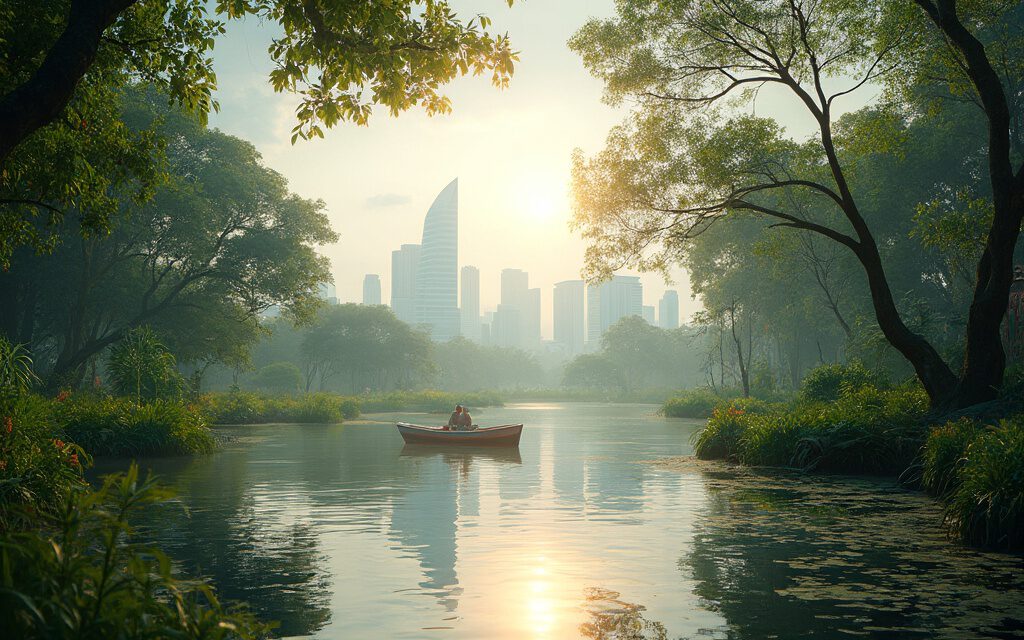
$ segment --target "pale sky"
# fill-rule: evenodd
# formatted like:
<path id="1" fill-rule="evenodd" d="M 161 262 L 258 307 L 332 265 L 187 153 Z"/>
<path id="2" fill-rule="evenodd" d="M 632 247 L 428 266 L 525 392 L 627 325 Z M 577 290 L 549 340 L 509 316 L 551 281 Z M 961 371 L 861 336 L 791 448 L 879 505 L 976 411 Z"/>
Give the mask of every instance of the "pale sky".
<path id="1" fill-rule="evenodd" d="M 459 177 L 459 263 L 480 268 L 482 312 L 493 310 L 499 301 L 499 279 L 502 268 L 520 268 L 530 273 L 530 286 L 542 288 L 542 334 L 550 339 L 552 287 L 555 282 L 579 277 L 585 243 L 568 229 L 570 156 L 576 146 L 589 155 L 601 150 L 607 131 L 625 115 L 601 102 L 602 84 L 587 73 L 578 57 L 565 46 L 568 39 L 591 16 L 612 16 L 613 0 L 519 0 L 511 9 L 501 0 L 457 0 L 454 4 L 464 17 L 483 12 L 494 20 L 493 30 L 508 32 L 521 57 L 509 90 L 496 90 L 486 77 L 459 78 L 446 89 L 454 105 L 450 115 L 428 117 L 416 109 L 394 118 L 377 109 L 367 128 L 344 123 L 326 132 L 326 139 L 289 144 L 296 97 L 272 92 L 267 77 L 271 64 L 266 48 L 277 26 L 254 21 L 232 22 L 214 50 L 221 108 L 210 124 L 254 143 L 268 165 L 288 178 L 291 189 L 303 197 L 324 200 L 339 242 L 321 249 L 330 258 L 339 299 L 360 302 L 364 274 L 380 274 L 384 302 L 390 299 L 390 253 L 403 243 L 420 243 L 424 215 L 436 195 L 452 178 Z M 667 287 L 680 291 L 680 319 L 688 319 L 700 306 L 691 298 L 685 271 L 676 269 L 668 286 L 658 274 L 643 274 L 644 305 L 655 305 Z M 776 107 L 784 124 L 791 105 L 779 101 Z"/>

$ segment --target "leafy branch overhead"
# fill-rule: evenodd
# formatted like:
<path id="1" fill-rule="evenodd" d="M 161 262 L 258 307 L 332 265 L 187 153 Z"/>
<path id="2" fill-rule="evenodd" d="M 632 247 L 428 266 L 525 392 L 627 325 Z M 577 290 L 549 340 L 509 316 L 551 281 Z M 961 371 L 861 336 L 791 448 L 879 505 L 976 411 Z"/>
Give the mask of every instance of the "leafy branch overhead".
<path id="1" fill-rule="evenodd" d="M 217 37 L 225 33 L 225 20 L 249 18 L 276 23 L 282 31 L 268 50 L 276 66 L 268 78 L 275 91 L 293 93 L 299 99 L 291 141 L 324 136 L 324 130 L 344 121 L 366 125 L 375 106 L 395 115 L 418 106 L 433 115 L 452 110 L 442 87 L 459 76 L 488 74 L 496 87 L 507 87 L 518 57 L 506 35 L 492 33 L 490 19 L 481 14 L 464 21 L 445 0 L 217 0 L 58 0 L 43 3 L 0 0 L 0 266 L 8 267 L 15 248 L 26 245 L 45 252 L 53 249 L 59 235 L 55 230 L 68 212 L 81 216 L 85 233 L 106 232 L 120 195 L 144 202 L 167 176 L 161 140 L 145 131 L 129 131 L 120 121 L 119 96 L 129 85 L 150 84 L 205 122 L 208 112 L 217 110 L 213 47 Z"/>

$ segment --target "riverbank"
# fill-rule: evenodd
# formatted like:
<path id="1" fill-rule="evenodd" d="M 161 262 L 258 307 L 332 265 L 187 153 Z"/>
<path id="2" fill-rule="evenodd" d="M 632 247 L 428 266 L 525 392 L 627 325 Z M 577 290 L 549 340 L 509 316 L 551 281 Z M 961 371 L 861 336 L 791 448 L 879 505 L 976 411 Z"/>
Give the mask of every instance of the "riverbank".
<path id="1" fill-rule="evenodd" d="M 699 459 L 731 461 L 745 465 L 794 469 L 806 472 L 885 475 L 927 492 L 944 504 L 943 523 L 951 535 L 968 544 L 1003 550 L 1024 549 L 1024 414 L 1018 404 L 1009 398 L 982 414 L 950 420 L 938 419 L 930 412 L 926 393 L 915 384 L 888 386 L 877 380 L 865 379 L 862 371 L 854 371 L 847 381 L 833 365 L 828 385 L 806 386 L 791 403 L 771 403 L 748 399 L 721 400 L 711 411 L 705 427 L 693 435 L 694 456 Z M 819 384 L 824 376 L 812 376 L 808 379 Z"/>

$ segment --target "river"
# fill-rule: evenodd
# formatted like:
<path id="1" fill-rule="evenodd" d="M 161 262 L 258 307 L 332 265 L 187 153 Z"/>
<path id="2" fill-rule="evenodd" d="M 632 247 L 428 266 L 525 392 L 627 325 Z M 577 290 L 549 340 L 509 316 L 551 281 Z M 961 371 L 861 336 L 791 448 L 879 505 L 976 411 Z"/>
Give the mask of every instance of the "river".
<path id="1" fill-rule="evenodd" d="M 677 459 L 690 453 L 689 439 L 699 422 L 658 417 L 655 406 L 549 402 L 473 411 L 480 424 L 526 423 L 519 450 L 461 451 L 428 446 L 404 447 L 393 421 L 437 422 L 438 416 L 377 414 L 342 425 L 271 425 L 218 428 L 228 439 L 223 451 L 207 457 L 145 461 L 179 494 L 181 504 L 168 505 L 148 516 L 143 530 L 189 570 L 214 578 L 222 598 L 247 600 L 262 617 L 279 620 L 285 636 L 327 638 L 740 638 L 1024 638 L 1024 559 L 966 549 L 946 539 L 940 529 L 941 509 L 931 499 L 885 480 L 762 473 Z"/>

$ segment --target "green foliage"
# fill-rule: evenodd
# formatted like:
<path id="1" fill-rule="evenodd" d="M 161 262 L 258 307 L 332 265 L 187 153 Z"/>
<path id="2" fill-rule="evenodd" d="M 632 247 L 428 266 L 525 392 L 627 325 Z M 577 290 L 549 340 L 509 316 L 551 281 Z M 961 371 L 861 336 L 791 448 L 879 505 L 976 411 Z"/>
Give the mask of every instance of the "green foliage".
<path id="1" fill-rule="evenodd" d="M 946 496 L 956 489 L 960 481 L 960 473 L 964 464 L 968 446 L 974 441 L 978 434 L 978 427 L 972 419 L 962 418 L 933 428 L 929 434 L 923 449 L 923 458 L 922 485 L 930 494 L 942 497 Z"/>
<path id="2" fill-rule="evenodd" d="M 52 402 L 36 395 L 22 394 L 17 395 L 1 394 L 0 399 L 0 530 L 23 526 L 39 513 L 50 513 L 56 510 L 67 488 L 82 484 L 82 467 L 89 464 L 89 457 L 78 445 L 65 442 L 53 416 Z"/>
<path id="3" fill-rule="evenodd" d="M 1024 549 L 1024 416 L 1018 416 L 981 430 L 965 449 L 963 465 L 956 476 L 958 485 L 950 498 L 946 514 L 946 521 L 953 534 L 969 544 L 1011 550 Z"/>
<path id="4" fill-rule="evenodd" d="M 710 389 L 706 388 L 687 390 L 680 393 L 667 400 L 662 407 L 663 414 L 670 417 L 695 418 L 707 418 L 711 416 L 714 408 L 722 402 L 723 398 Z"/>
<path id="5" fill-rule="evenodd" d="M 734 459 L 746 464 L 794 467 L 811 470 L 864 473 L 893 473 L 906 468 L 914 458 L 925 437 L 922 421 L 927 410 L 928 398 L 920 388 L 908 386 L 887 390 L 866 386 L 845 392 L 834 402 L 802 402 L 794 406 L 774 405 L 755 400 L 738 400 L 716 407 L 703 430 L 694 435 L 693 444 L 697 457 Z"/>
<path id="6" fill-rule="evenodd" d="M 52 357 L 36 364 L 39 375 L 58 380 L 80 380 L 89 364 L 123 333 L 141 325 L 151 326 L 181 365 L 194 364 L 199 371 L 212 361 L 244 368 L 251 348 L 261 334 L 259 312 L 278 304 L 290 318 L 307 319 L 316 313 L 318 284 L 330 279 L 327 259 L 317 254 L 315 247 L 336 240 L 320 202 L 302 199 L 290 192 L 284 178 L 265 166 L 253 145 L 215 130 L 206 129 L 189 116 L 166 106 L 164 98 L 153 92 L 131 90 L 124 98 L 124 123 L 139 130 L 152 127 L 175 142 L 167 149 L 168 178 L 146 203 L 122 202 L 125 214 L 110 221 L 108 234 L 81 239 L 81 226 L 71 220 L 61 228 L 64 242 L 50 255 L 22 255 L 7 273 L 0 273 L 0 322 L 4 327 L 33 327 L 21 339 L 35 352 L 44 349 Z M 124 392 L 136 395 L 136 383 L 125 380 Z"/>
<path id="7" fill-rule="evenodd" d="M 461 336 L 446 342 L 433 345 L 433 359 L 436 364 L 436 371 L 432 377 L 433 381 L 446 390 L 477 391 L 488 389 L 510 389 L 536 386 L 543 377 L 543 370 L 535 355 L 520 349 L 480 345 Z"/>
<path id="8" fill-rule="evenodd" d="M 818 366 L 809 372 L 802 382 L 799 396 L 802 400 L 814 402 L 830 402 L 838 400 L 842 395 L 852 392 L 863 386 L 872 386 L 878 388 L 885 388 L 888 384 L 883 375 L 869 370 L 859 361 L 854 361 L 844 364 L 827 364 Z"/>
<path id="9" fill-rule="evenodd" d="M 502 395 L 495 392 L 445 392 L 429 391 L 401 391 L 366 395 L 360 398 L 363 412 L 422 411 L 437 413 L 447 413 L 453 410 L 456 404 L 461 404 L 471 411 L 476 408 L 491 406 L 501 406 L 504 402 Z"/>
<path id="10" fill-rule="evenodd" d="M 98 491 L 65 491 L 62 508 L 42 519 L 39 526 L 23 532 L 5 534 L 0 541 L 0 574 L 5 582 L 0 598 L 0 635 L 11 638 L 35 639 L 182 638 L 213 640 L 264 638 L 270 630 L 240 606 L 221 604 L 209 582 L 183 579 L 176 575 L 171 560 L 160 551 L 135 543 L 130 518 L 142 508 L 168 499 L 169 494 L 157 488 L 152 479 L 138 480 L 138 468 L 133 464 L 127 473 L 106 478 Z"/>
<path id="11" fill-rule="evenodd" d="M 249 392 L 234 391 L 227 393 L 204 393 L 199 402 L 202 411 L 215 424 L 311 423 L 316 424 L 334 424 L 359 416 L 360 404 L 358 399 L 323 393 L 304 394 L 300 396 L 267 396 Z"/>
<path id="12" fill-rule="evenodd" d="M 137 403 L 143 400 L 153 400 L 161 398 L 173 398 L 179 396 L 183 388 L 183 381 L 176 368 L 176 360 L 149 327 L 141 326 L 126 332 L 122 339 L 111 349 L 107 365 L 107 371 L 116 391 L 122 394 L 132 396 Z"/>
<path id="13" fill-rule="evenodd" d="M 212 452 L 216 447 L 216 441 L 203 414 L 195 407 L 176 400 L 157 399 L 147 403 L 138 403 L 126 398 L 96 398 L 85 396 L 73 396 L 56 405 L 55 418 L 68 438 L 93 455 L 112 456 L 143 456 L 201 454 Z"/>
<path id="14" fill-rule="evenodd" d="M 0 396 L 21 394 L 26 393 L 38 380 L 33 370 L 31 357 L 23 345 L 19 344 L 13 344 L 5 337 L 0 334 Z"/>
<path id="15" fill-rule="evenodd" d="M 254 377 L 252 384 L 259 389 L 271 393 L 295 393 L 300 390 L 302 383 L 302 373 L 295 364 L 288 362 L 277 362 L 261 368 Z"/>

